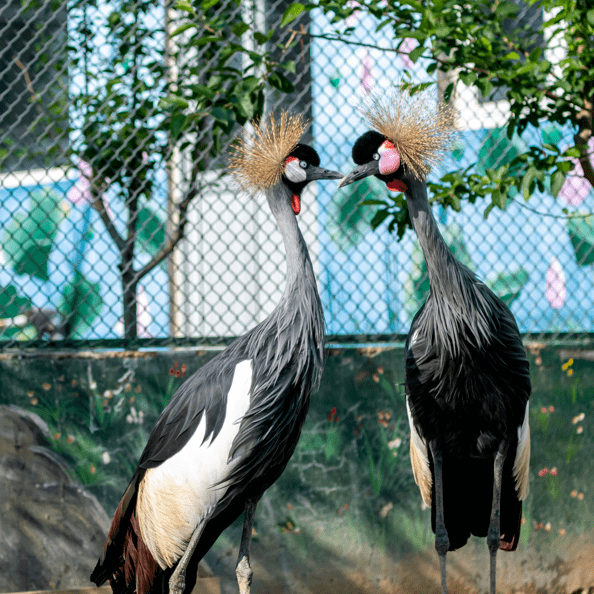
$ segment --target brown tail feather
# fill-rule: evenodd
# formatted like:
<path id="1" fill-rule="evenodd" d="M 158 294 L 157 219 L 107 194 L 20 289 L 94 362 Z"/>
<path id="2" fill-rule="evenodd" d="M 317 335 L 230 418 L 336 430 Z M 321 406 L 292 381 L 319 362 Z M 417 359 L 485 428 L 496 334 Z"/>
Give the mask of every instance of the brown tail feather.
<path id="1" fill-rule="evenodd" d="M 149 594 L 156 576 L 163 572 L 151 554 L 142 538 L 136 512 L 136 503 L 137 487 L 142 477 L 134 476 L 115 511 L 107 539 L 97 564 L 91 576 L 91 580 L 99 586 L 108 580 L 115 594 L 124 594 L 136 592 L 138 594 Z"/>

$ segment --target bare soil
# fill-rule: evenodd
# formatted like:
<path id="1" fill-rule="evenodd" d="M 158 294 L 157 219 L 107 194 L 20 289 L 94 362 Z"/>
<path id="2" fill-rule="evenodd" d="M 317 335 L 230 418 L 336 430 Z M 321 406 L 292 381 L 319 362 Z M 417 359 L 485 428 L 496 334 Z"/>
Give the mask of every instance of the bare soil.
<path id="1" fill-rule="evenodd" d="M 270 548 L 263 543 L 255 543 L 252 549 L 253 594 L 440 594 L 440 578 L 438 557 L 433 548 L 395 562 L 379 556 L 372 551 L 359 551 L 358 555 L 346 554 L 340 558 L 333 554 L 324 559 L 301 555 L 296 559 L 283 547 Z M 498 592 L 517 594 L 594 594 L 594 538 L 573 539 L 569 536 L 556 540 L 554 547 L 538 552 L 528 549 L 498 554 Z M 483 594 L 488 592 L 489 559 L 485 540 L 477 540 L 459 551 L 448 554 L 448 590 L 450 594 Z M 213 569 L 221 578 L 223 594 L 235 594 L 237 590 L 234 574 L 236 549 L 227 550 L 224 559 L 215 561 Z"/>

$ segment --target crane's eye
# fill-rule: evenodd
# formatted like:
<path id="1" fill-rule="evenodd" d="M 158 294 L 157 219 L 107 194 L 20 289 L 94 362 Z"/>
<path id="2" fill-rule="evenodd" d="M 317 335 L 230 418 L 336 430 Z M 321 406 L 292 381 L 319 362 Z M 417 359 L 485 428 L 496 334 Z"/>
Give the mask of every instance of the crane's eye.
<path id="1" fill-rule="evenodd" d="M 380 159 L 380 157 L 379 153 L 374 153 L 373 155 L 373 159 L 376 160 L 376 161 Z"/>
<path id="2" fill-rule="evenodd" d="M 309 165 L 307 161 L 303 160 L 302 159 L 299 163 L 300 167 L 304 169 L 307 169 Z"/>

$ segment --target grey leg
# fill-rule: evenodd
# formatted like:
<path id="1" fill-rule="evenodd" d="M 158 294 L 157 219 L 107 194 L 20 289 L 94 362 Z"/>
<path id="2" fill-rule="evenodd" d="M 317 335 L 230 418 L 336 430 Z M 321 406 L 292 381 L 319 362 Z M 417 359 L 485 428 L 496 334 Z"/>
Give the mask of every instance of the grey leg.
<path id="1" fill-rule="evenodd" d="M 435 491 L 436 526 L 435 535 L 435 547 L 440 559 L 441 577 L 441 584 L 442 594 L 447 594 L 446 561 L 446 557 L 449 547 L 449 539 L 444 520 L 443 485 L 442 465 L 443 461 L 443 456 L 440 445 L 434 439 L 429 445 L 433 459 L 434 469 Z"/>
<path id="2" fill-rule="evenodd" d="M 244 523 L 240 547 L 236 568 L 236 573 L 240 594 L 250 594 L 250 590 L 253 573 L 249 561 L 249 551 L 253 526 L 257 501 L 249 499 L 245 505 L 245 514 Z"/>
<path id="3" fill-rule="evenodd" d="M 195 550 L 204 529 L 205 524 L 203 520 L 196 528 L 193 533 L 187 548 L 183 555 L 180 559 L 169 581 L 169 590 L 170 594 L 183 594 L 185 587 L 185 576 L 188 564 Z"/>
<path id="4" fill-rule="evenodd" d="M 490 554 L 490 594 L 496 594 L 496 556 L 501 542 L 500 521 L 501 488 L 502 486 L 503 470 L 508 448 L 508 442 L 504 440 L 501 444 L 495 457 L 494 466 L 493 499 L 490 521 L 487 538 L 487 542 Z"/>

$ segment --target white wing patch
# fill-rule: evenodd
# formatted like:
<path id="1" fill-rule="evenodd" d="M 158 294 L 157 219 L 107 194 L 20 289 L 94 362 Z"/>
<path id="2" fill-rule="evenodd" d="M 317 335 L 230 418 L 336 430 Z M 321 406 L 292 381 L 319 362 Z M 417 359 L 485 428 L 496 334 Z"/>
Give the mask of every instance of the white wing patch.
<path id="1" fill-rule="evenodd" d="M 519 500 L 525 500 L 529 491 L 529 473 L 530 449 L 529 406 L 527 402 L 524 419 L 522 425 L 518 427 L 518 443 L 513 470 L 513 475 L 515 479 L 515 487 Z"/>
<path id="2" fill-rule="evenodd" d="M 137 505 L 137 514 L 143 539 L 153 556 L 162 568 L 172 567 L 183 554 L 195 528 L 210 513 L 227 490 L 227 486 L 213 486 L 225 479 L 238 462 L 238 457 L 229 463 L 229 453 L 234 439 L 239 431 L 241 420 L 249 408 L 252 379 L 252 360 L 246 360 L 237 364 L 227 399 L 225 421 L 218 435 L 211 444 L 210 438 L 203 443 L 206 425 L 206 419 L 204 414 L 191 439 L 181 451 L 165 461 L 158 467 L 147 470 L 139 486 Z"/>
<path id="3" fill-rule="evenodd" d="M 426 505 L 430 507 L 432 498 L 431 494 L 432 484 L 432 477 L 429 464 L 427 445 L 416 429 L 412 418 L 408 398 L 406 400 L 408 420 L 411 432 L 410 445 L 410 452 L 411 462 L 414 478 L 416 483 L 419 487 L 423 501 Z"/>

